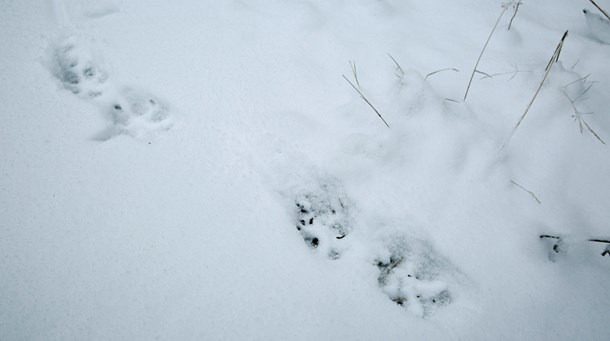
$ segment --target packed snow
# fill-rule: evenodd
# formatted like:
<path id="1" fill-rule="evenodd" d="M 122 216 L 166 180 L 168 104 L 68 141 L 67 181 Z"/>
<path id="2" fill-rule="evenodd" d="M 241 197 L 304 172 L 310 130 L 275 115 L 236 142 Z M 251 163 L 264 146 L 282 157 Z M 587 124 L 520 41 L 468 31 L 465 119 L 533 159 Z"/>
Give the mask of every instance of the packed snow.
<path id="1" fill-rule="evenodd" d="M 0 20 L 1 135 L 0 196 L 0 340 L 494 340 L 607 340 L 610 300 L 610 154 L 610 94 L 610 20 L 589 1 L 512 1 L 310 0 L 144 1 L 102 0 L 2 1 Z M 600 8 L 610 9 L 610 2 L 598 1 Z"/>

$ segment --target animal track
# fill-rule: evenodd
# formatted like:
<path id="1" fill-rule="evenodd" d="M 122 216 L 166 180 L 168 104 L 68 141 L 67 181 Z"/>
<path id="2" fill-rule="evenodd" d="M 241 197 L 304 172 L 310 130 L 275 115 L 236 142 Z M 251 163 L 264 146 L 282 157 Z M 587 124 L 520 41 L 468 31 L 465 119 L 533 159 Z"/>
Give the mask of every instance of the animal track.
<path id="1" fill-rule="evenodd" d="M 424 318 L 433 315 L 435 311 L 451 303 L 452 297 L 448 284 L 453 266 L 424 241 L 401 234 L 393 234 L 385 238 L 381 248 L 382 253 L 375 257 L 374 263 L 380 272 L 377 278 L 379 286 L 388 298 L 414 315 Z M 333 260 L 341 257 L 345 250 L 344 238 L 348 238 L 353 225 L 349 208 L 351 204 L 338 181 L 334 179 L 326 181 L 313 181 L 313 185 L 301 187 L 294 196 L 294 221 L 297 229 L 308 246 Z"/>
<path id="2" fill-rule="evenodd" d="M 54 46 L 51 59 L 51 72 L 63 87 L 76 95 L 97 105 L 110 120 L 110 124 L 108 128 L 97 134 L 94 138 L 100 140 L 107 140 L 117 135 L 122 134 L 138 137 L 145 137 L 153 133 L 170 129 L 174 122 L 167 105 L 157 97 L 145 91 L 130 87 L 118 86 L 113 83 L 106 71 L 87 45 L 75 36 L 73 36 Z"/>
<path id="3" fill-rule="evenodd" d="M 110 106 L 110 112 L 114 128 L 114 133 L 119 134 L 123 133 L 131 136 L 140 137 L 151 131 L 158 131 L 170 129 L 173 123 L 170 118 L 168 109 L 166 105 L 153 95 L 140 90 L 126 88 L 121 91 L 115 100 Z"/>
<path id="4" fill-rule="evenodd" d="M 445 267 L 437 254 L 425 242 L 398 237 L 394 238 L 389 248 L 389 255 L 377 258 L 376 265 L 380 272 L 378 278 L 379 285 L 392 301 L 399 305 L 404 307 L 413 314 L 420 317 L 427 317 L 431 315 L 438 309 L 450 303 L 452 299 L 447 283 L 442 280 L 442 273 Z"/>
<path id="5" fill-rule="evenodd" d="M 318 187 L 307 189 L 296 196 L 295 201 L 295 219 L 296 227 L 300 232 L 303 238 L 308 245 L 313 248 L 323 250 L 330 259 L 337 259 L 341 257 L 343 250 L 338 241 L 346 237 L 351 230 L 351 226 L 348 208 L 348 201 L 338 185 L 333 183 L 321 183 Z"/>
<path id="6" fill-rule="evenodd" d="M 88 48 L 74 37 L 71 37 L 54 48 L 53 56 L 52 74 L 62 83 L 63 87 L 75 94 L 85 98 L 95 98 L 104 94 L 104 86 L 108 79 L 108 75 L 104 69 L 100 67 L 100 63 L 96 59 Z"/>

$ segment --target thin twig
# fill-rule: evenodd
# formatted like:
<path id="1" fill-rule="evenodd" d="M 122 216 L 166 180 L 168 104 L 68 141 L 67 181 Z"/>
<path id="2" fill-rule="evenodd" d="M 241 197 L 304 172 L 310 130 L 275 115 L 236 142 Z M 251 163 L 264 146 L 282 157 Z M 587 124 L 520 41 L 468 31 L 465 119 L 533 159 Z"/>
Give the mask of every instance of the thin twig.
<path id="1" fill-rule="evenodd" d="M 497 20 L 493 27 L 493 28 L 484 45 L 482 49 L 474 67 L 468 83 L 468 85 L 463 100 L 465 101 L 467 97 L 473 78 L 478 66 L 484 52 L 500 21 L 503 16 L 507 10 L 508 6 L 504 7 Z"/>
<path id="2" fill-rule="evenodd" d="M 601 254 L 603 256 L 610 255 L 610 240 L 604 239 L 592 238 L 586 239 L 587 242 L 602 243 L 607 244 L 604 250 Z M 556 241 L 554 245 L 553 246 L 553 250 L 557 253 L 561 252 L 560 251 L 559 246 L 562 241 L 563 237 L 554 235 L 540 235 L 539 238 L 542 239 L 555 239 Z"/>
<path id="3" fill-rule="evenodd" d="M 592 82 L 586 89 L 573 100 L 573 103 L 584 100 L 588 99 L 588 96 L 587 98 L 583 98 L 583 97 L 591 88 L 594 84 Z"/>
<path id="4" fill-rule="evenodd" d="M 610 20 L 610 16 L 596 3 L 594 2 L 596 1 L 590 0 L 591 3 L 606 16 L 607 19 Z"/>
<path id="5" fill-rule="evenodd" d="M 441 72 L 446 71 L 450 71 L 459 72 L 459 70 L 455 68 L 444 68 L 430 73 L 425 76 L 424 80 L 427 80 L 428 77 Z"/>
<path id="6" fill-rule="evenodd" d="M 588 239 L 588 241 L 592 242 L 605 243 L 610 244 L 610 240 L 598 239 Z"/>
<path id="7" fill-rule="evenodd" d="M 526 109 L 513 129 L 513 134 L 519 126 L 528 112 L 541 89 L 549 74 L 552 68 L 552 65 L 558 60 L 564 41 L 568 34 L 566 30 L 547 65 L 545 70 L 545 74 L 534 95 L 526 108 Z"/>
<path id="8" fill-rule="evenodd" d="M 529 190 L 512 180 L 510 182 L 516 186 L 522 189 L 531 195 L 538 203 L 538 204 L 542 204 L 541 202 L 533 192 Z"/>
<path id="9" fill-rule="evenodd" d="M 360 87 L 360 84 L 358 79 L 356 63 L 355 61 L 349 61 L 349 63 L 357 85 Z"/>
<path id="10" fill-rule="evenodd" d="M 605 145 L 605 141 L 591 128 L 582 115 L 593 114 L 592 112 L 582 113 L 576 106 L 576 101 L 581 101 L 587 99 L 582 97 L 590 90 L 594 83 L 592 81 L 587 88 L 583 91 L 576 97 L 573 100 L 566 91 L 562 90 L 564 94 L 568 99 L 573 107 L 574 113 L 572 116 L 577 123 L 578 121 L 580 133 L 583 134 L 583 126 L 600 142 Z M 581 81 L 586 82 L 586 79 L 589 75 L 586 76 L 576 81 Z M 566 89 L 570 85 L 575 84 L 572 82 L 567 85 L 563 87 Z"/>
<path id="11" fill-rule="evenodd" d="M 481 77 L 481 79 L 492 78 L 496 76 L 511 75 L 513 75 L 507 80 L 510 81 L 515 78 L 518 73 L 530 72 L 532 71 L 525 71 L 519 70 L 518 66 L 514 64 L 512 64 L 515 69 L 515 70 L 510 72 L 506 72 L 491 74 L 486 74 L 485 76 Z"/>
<path id="12" fill-rule="evenodd" d="M 342 75 L 343 77 L 352 87 L 360 96 L 375 112 L 387 127 L 390 128 L 388 124 L 379 112 L 371 103 L 362 93 L 345 75 Z"/>
<path id="13" fill-rule="evenodd" d="M 489 74 L 485 72 L 479 70 L 475 70 L 475 73 L 479 73 L 483 75 L 485 75 L 483 76 L 489 78 L 493 77 Z"/>
<path id="14" fill-rule="evenodd" d="M 401 66 L 400 65 L 395 59 L 393 56 L 388 53 L 387 54 L 389 57 L 395 64 L 397 68 L 396 70 L 399 72 L 400 72 L 400 74 L 396 73 L 395 74 L 398 78 L 402 79 L 404 77 L 405 73 Z"/>
<path id="15" fill-rule="evenodd" d="M 591 75 L 590 73 L 585 76 L 580 78 L 565 85 L 564 88 L 565 88 L 571 85 L 583 81 L 581 82 L 586 82 L 588 77 Z"/>
<path id="16" fill-rule="evenodd" d="M 517 2 L 514 6 L 513 4 L 514 12 L 514 13 L 510 20 L 508 27 L 508 30 L 510 30 L 513 21 L 517 14 L 519 7 L 522 3 L 521 1 L 517 1 Z"/>
<path id="17" fill-rule="evenodd" d="M 603 144 L 605 145 L 606 144 L 600 137 L 588 124 L 585 120 L 581 118 L 582 122 L 586 127 L 589 131 L 591 133 Z"/>

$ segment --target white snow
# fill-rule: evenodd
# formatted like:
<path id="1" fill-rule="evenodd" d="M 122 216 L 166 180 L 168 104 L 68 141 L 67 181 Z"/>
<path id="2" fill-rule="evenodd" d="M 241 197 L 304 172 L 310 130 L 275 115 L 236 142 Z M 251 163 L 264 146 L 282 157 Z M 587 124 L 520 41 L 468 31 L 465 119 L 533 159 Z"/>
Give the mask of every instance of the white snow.
<path id="1" fill-rule="evenodd" d="M 598 14 L 589 11 L 585 9 L 583 10 L 587 23 L 592 34 L 600 41 L 607 44 L 610 44 L 610 19 L 605 18 Z"/>
<path id="2" fill-rule="evenodd" d="M 610 301 L 610 256 L 600 256 L 606 246 L 586 239 L 610 239 L 610 155 L 606 143 L 610 140 L 608 44 L 602 44 L 599 29 L 589 28 L 596 9 L 587 2 L 539 0 L 522 2 L 508 31 L 516 2 L 482 1 L 315 0 L 141 1 L 89 0 L 5 1 L 0 12 L 0 80 L 0 146 L 0 340 L 386 340 L 507 339 L 574 340 L 607 339 Z M 545 75 L 545 68 L 565 30 L 569 31 L 560 55 L 518 130 L 512 131 Z M 483 55 L 466 101 L 462 101 L 473 66 L 504 5 L 509 6 Z M 389 128 L 342 76 L 346 76 L 386 120 Z"/>

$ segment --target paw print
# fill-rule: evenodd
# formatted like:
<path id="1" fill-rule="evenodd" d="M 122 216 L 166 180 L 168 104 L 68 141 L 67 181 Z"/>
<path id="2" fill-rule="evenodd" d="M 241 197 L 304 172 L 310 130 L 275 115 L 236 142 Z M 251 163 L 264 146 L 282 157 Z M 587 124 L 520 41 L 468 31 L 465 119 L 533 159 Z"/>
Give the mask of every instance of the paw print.
<path id="1" fill-rule="evenodd" d="M 94 98 L 104 95 L 105 85 L 109 77 L 106 72 L 95 59 L 90 51 L 74 37 L 72 37 L 55 48 L 53 59 L 52 72 L 65 88 L 75 94 L 85 98 Z"/>
<path id="2" fill-rule="evenodd" d="M 447 283 L 440 278 L 442 268 L 434 259 L 434 251 L 421 244 L 416 248 L 411 248 L 407 245 L 394 245 L 390 251 L 389 257 L 381 257 L 376 260 L 376 265 L 379 270 L 378 283 L 381 288 L 393 302 L 405 308 L 414 315 L 424 318 L 430 316 L 438 309 L 451 303 L 451 295 Z"/>
<path id="3" fill-rule="evenodd" d="M 300 232 L 304 240 L 311 248 L 324 250 L 324 251 L 330 259 L 337 259 L 341 257 L 342 251 L 338 241 L 343 239 L 349 234 L 351 227 L 347 205 L 347 200 L 336 185 L 326 184 L 321 184 L 319 187 L 297 195 L 295 202 L 295 209 L 296 227 Z"/>
<path id="4" fill-rule="evenodd" d="M 111 105 L 110 112 L 113 124 L 118 129 L 118 133 L 122 133 L 134 136 L 141 136 L 147 133 L 155 131 L 167 130 L 172 126 L 172 122 L 168 113 L 167 107 L 158 99 L 152 95 L 143 91 L 127 88 L 120 92 L 118 98 Z"/>
<path id="5" fill-rule="evenodd" d="M 89 100 L 98 107 L 110 118 L 111 124 L 105 129 L 94 136 L 96 140 L 104 141 L 121 134 L 137 137 L 147 137 L 158 132 L 170 129 L 173 125 L 173 121 L 167 106 L 160 99 L 145 91 L 132 88 L 117 86 L 114 79 L 110 81 L 107 73 L 95 57 L 85 42 L 74 36 L 54 46 L 52 55 L 51 72 L 64 88 L 84 99 Z"/>

